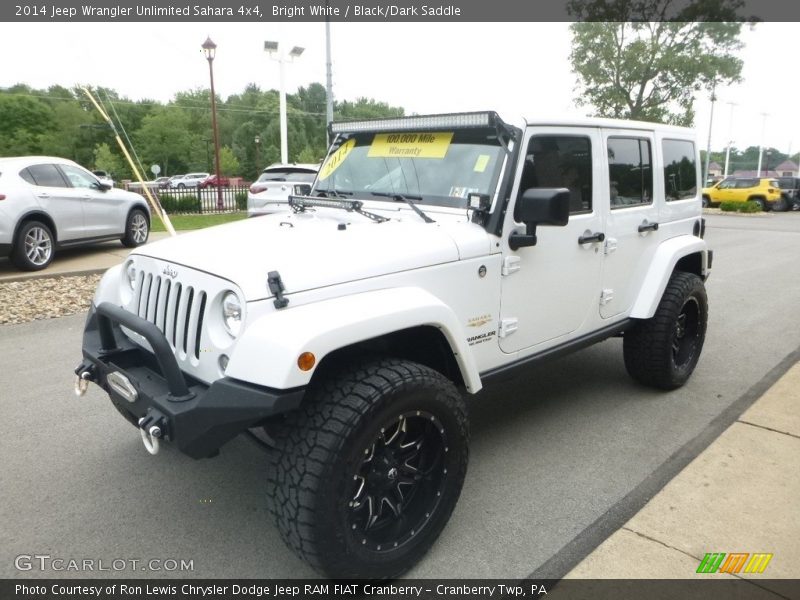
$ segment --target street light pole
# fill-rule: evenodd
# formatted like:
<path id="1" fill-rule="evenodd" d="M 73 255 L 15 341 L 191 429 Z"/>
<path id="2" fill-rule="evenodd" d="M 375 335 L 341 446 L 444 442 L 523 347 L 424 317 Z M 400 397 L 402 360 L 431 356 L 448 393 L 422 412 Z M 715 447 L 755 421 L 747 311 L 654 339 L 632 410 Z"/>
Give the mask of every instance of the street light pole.
<path id="1" fill-rule="evenodd" d="M 217 209 L 221 211 L 224 207 L 222 194 L 220 164 L 220 152 L 218 130 L 216 113 L 215 93 L 213 71 L 213 61 L 215 57 L 216 45 L 209 36 L 202 46 L 209 65 L 211 101 L 213 135 L 214 143 L 215 165 L 217 200 Z"/>
<path id="2" fill-rule="evenodd" d="M 761 139 L 759 149 L 759 154 L 757 170 L 757 176 L 760 176 L 762 164 L 763 146 L 765 132 L 766 120 L 769 115 L 766 113 L 761 113 L 762 117 L 762 124 Z"/>
<path id="3" fill-rule="evenodd" d="M 713 123 L 714 107 L 716 99 L 715 93 L 716 81 L 714 81 L 712 86 L 710 119 L 709 124 L 709 129 L 705 161 L 704 178 L 703 180 L 704 184 L 708 181 L 708 176 L 710 157 L 710 152 L 712 132 Z"/>
<path id="4" fill-rule="evenodd" d="M 734 107 L 738 104 L 731 102 L 726 102 L 730 107 L 729 132 L 729 140 L 726 151 L 726 155 L 724 173 L 724 178 L 727 178 L 729 170 L 729 163 L 731 147 L 734 141 L 731 139 L 733 131 L 733 115 Z"/>
<path id="5" fill-rule="evenodd" d="M 279 59 L 280 81 L 279 97 L 280 115 L 280 143 L 281 161 L 284 165 L 288 163 L 288 143 L 287 138 L 288 134 L 285 83 L 285 62 L 282 57 Z"/>
<path id="6" fill-rule="evenodd" d="M 256 179 L 260 173 L 260 147 L 261 139 L 259 135 L 256 135 L 254 139 L 255 147 L 255 151 L 256 175 Z"/>
<path id="7" fill-rule="evenodd" d="M 304 48 L 296 46 L 291 49 L 287 57 L 282 53 L 275 55 L 278 51 L 280 43 L 272 41 L 264 41 L 264 50 L 275 60 L 279 63 L 280 69 L 280 87 L 279 91 L 280 107 L 281 163 L 288 164 L 287 117 L 285 86 L 285 63 L 290 62 L 299 57 L 304 52 Z"/>
<path id="8" fill-rule="evenodd" d="M 330 17 L 328 13 L 328 6 L 329 0 L 326 0 L 326 20 L 325 24 L 326 30 L 326 137 L 328 144 L 330 144 L 329 133 L 329 126 L 333 119 L 333 101 L 332 78 L 331 46 L 330 35 Z"/>

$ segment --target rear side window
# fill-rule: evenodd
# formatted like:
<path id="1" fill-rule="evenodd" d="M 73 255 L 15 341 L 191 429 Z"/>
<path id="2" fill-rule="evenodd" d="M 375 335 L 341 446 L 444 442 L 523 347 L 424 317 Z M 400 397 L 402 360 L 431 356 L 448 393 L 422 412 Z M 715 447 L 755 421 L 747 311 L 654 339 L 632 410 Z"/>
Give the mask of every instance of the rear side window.
<path id="1" fill-rule="evenodd" d="M 666 200 L 671 201 L 695 198 L 697 190 L 697 174 L 694 143 L 690 141 L 665 139 L 662 143 L 662 149 L 664 161 L 664 177 Z"/>
<path id="2" fill-rule="evenodd" d="M 26 179 L 22 173 L 19 174 L 27 181 L 32 181 L 34 185 L 48 187 L 70 187 L 54 164 L 41 164 L 39 165 L 32 165 L 23 171 L 27 171 L 31 179 Z"/>
<path id="3" fill-rule="evenodd" d="M 652 203 L 653 177 L 651 159 L 651 149 L 649 140 L 634 138 L 609 138 L 608 143 L 609 172 L 611 207 L 613 209 L 643 205 Z"/>
<path id="4" fill-rule="evenodd" d="M 742 189 L 755 187 L 758 183 L 758 181 L 753 179 L 743 179 L 736 182 L 736 189 Z"/>
<path id="5" fill-rule="evenodd" d="M 27 168 L 22 170 L 19 174 L 21 178 L 32 185 L 36 185 L 36 182 L 28 169 Z"/>

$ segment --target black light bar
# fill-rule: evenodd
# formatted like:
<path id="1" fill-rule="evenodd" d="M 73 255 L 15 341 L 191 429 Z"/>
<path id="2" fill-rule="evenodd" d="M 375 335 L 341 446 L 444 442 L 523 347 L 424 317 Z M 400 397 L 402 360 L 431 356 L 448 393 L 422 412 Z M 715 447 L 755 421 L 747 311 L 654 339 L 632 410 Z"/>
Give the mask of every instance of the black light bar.
<path id="1" fill-rule="evenodd" d="M 333 198 L 324 198 L 289 195 L 289 204 L 291 208 L 303 209 L 309 207 L 340 208 L 348 211 L 352 211 L 362 208 L 363 202 L 356 200 Z"/>
<path id="2" fill-rule="evenodd" d="M 375 119 L 333 122 L 329 125 L 331 134 L 388 131 L 394 132 L 401 131 L 446 130 L 481 127 L 489 127 L 494 128 L 500 120 L 498 115 L 492 111 L 485 112 L 473 112 Z"/>
<path id="3" fill-rule="evenodd" d="M 288 199 L 289 205 L 294 212 L 303 212 L 308 208 L 318 207 L 343 209 L 349 212 L 355 212 L 372 220 L 379 223 L 385 222 L 391 219 L 381 216 L 363 209 L 363 202 L 359 200 L 355 200 L 336 198 L 327 198 L 290 195 Z"/>

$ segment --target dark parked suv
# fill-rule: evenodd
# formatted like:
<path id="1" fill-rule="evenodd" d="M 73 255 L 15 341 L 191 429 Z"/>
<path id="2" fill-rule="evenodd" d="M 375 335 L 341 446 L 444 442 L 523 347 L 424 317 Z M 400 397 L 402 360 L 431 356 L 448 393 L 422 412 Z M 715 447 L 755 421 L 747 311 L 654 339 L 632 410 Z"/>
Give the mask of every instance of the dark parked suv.
<path id="1" fill-rule="evenodd" d="M 778 180 L 782 194 L 783 206 L 777 209 L 780 210 L 800 210 L 800 177 L 780 177 Z"/>

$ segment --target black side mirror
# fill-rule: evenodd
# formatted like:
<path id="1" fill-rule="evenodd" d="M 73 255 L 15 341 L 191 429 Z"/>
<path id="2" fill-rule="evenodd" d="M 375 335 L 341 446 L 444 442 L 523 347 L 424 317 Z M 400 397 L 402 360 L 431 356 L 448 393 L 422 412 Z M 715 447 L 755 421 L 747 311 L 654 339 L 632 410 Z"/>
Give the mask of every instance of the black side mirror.
<path id="1" fill-rule="evenodd" d="M 111 185 L 103 183 L 98 181 L 97 183 L 96 181 L 95 187 L 99 190 L 104 192 L 109 190 L 113 187 Z"/>
<path id="2" fill-rule="evenodd" d="M 526 223 L 526 234 L 510 234 L 509 239 L 509 245 L 513 251 L 521 247 L 532 246 L 537 244 L 536 231 L 537 225 L 563 226 L 567 225 L 569 218 L 570 191 L 565 188 L 531 188 L 524 191 L 515 207 L 514 216 L 516 221 Z"/>

